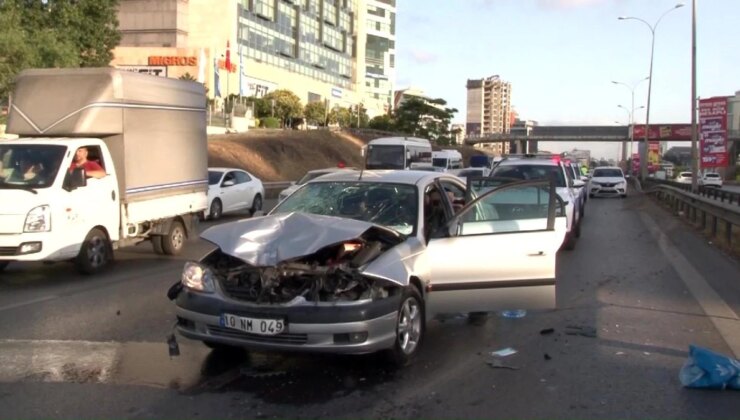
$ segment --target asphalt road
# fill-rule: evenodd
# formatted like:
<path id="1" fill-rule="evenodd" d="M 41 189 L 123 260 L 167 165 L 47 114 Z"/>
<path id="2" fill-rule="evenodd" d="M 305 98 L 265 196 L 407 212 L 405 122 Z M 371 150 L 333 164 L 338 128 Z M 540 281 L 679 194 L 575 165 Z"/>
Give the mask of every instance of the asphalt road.
<path id="1" fill-rule="evenodd" d="M 558 262 L 558 310 L 528 313 L 523 319 L 507 319 L 491 313 L 482 323 L 454 314 L 430 323 L 417 363 L 400 370 L 390 369 L 379 355 L 351 357 L 211 351 L 198 343 L 179 338 L 181 355 L 170 359 L 165 341 L 174 320 L 173 305 L 165 297 L 168 287 L 177 281 L 184 260 L 197 258 L 209 250 L 209 244 L 192 239 L 184 255 L 174 258 L 155 256 L 146 244 L 117 252 L 115 268 L 101 277 L 78 277 L 71 265 L 13 264 L 0 277 L 0 418 L 662 418 L 737 419 L 740 408 L 737 392 L 682 389 L 678 375 L 692 343 L 726 354 L 739 353 L 740 265 L 648 200 L 635 194 L 626 199 L 593 199 L 588 201 L 582 235 L 574 252 L 561 252 Z M 502 367 L 490 367 L 490 352 L 509 347 L 518 352 L 498 360 Z"/>

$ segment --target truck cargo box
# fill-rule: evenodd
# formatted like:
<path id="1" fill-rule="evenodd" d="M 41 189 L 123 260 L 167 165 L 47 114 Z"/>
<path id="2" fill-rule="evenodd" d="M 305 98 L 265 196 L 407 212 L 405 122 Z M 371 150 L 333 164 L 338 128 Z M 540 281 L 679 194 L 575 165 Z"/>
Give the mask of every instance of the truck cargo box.
<path id="1" fill-rule="evenodd" d="M 164 196 L 207 190 L 206 96 L 204 87 L 201 83 L 152 76 L 108 68 L 90 68 L 86 69 L 36 69 L 24 71 L 17 77 L 9 112 L 7 132 L 24 137 L 93 137 L 103 139 L 112 154 L 123 203 Z"/>

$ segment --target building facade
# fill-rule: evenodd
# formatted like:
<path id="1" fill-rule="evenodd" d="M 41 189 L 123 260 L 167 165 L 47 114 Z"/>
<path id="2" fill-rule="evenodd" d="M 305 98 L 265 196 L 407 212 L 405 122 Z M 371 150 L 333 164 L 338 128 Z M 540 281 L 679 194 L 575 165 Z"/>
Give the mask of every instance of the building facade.
<path id="1" fill-rule="evenodd" d="M 288 89 L 297 94 L 303 103 L 323 101 L 332 106 L 347 107 L 362 104 L 372 118 L 389 108 L 392 89 L 395 39 L 395 2 L 360 0 L 121 0 L 118 15 L 122 37 L 121 43 L 114 51 L 112 66 L 169 77 L 181 77 L 187 74 L 205 84 L 210 98 L 232 95 L 261 97 L 273 90 Z M 383 65 L 373 62 L 372 74 L 383 75 L 383 82 L 367 87 L 368 61 L 365 47 L 369 44 L 374 48 L 372 56 L 383 55 Z M 369 3 L 380 3 L 390 25 L 371 30 L 367 30 L 369 10 L 379 14 L 377 6 Z M 382 32 L 393 40 L 381 54 L 376 35 Z"/>
<path id="2" fill-rule="evenodd" d="M 501 79 L 498 75 L 482 79 L 469 79 L 466 85 L 467 91 L 466 136 L 475 137 L 501 133 L 509 133 L 511 126 L 511 84 Z M 509 153 L 509 144 L 505 142 L 499 143 L 488 143 L 485 147 L 493 149 L 493 153 L 502 154 Z"/>
<path id="3" fill-rule="evenodd" d="M 396 0 L 366 0 L 366 7 L 362 9 L 367 12 L 364 17 L 365 24 L 360 26 L 359 39 L 365 39 L 364 58 L 365 70 L 364 74 L 365 104 L 370 116 L 386 114 L 393 109 L 393 99 L 395 75 L 396 8 Z"/>

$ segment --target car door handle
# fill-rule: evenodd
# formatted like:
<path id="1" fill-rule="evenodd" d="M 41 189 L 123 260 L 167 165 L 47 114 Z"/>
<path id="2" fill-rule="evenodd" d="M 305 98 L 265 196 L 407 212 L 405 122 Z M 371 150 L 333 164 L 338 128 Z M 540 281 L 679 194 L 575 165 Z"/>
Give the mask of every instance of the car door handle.
<path id="1" fill-rule="evenodd" d="M 534 257 L 541 256 L 545 256 L 545 253 L 542 251 L 537 252 L 528 254 L 528 256 Z"/>

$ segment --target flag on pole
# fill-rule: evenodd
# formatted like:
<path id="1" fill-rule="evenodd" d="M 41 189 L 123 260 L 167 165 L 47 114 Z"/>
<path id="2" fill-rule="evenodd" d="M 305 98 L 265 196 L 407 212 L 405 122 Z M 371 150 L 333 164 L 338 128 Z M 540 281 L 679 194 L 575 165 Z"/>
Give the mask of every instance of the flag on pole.
<path id="1" fill-rule="evenodd" d="M 198 64 L 199 66 L 197 80 L 200 84 L 205 82 L 206 68 L 206 62 L 207 64 L 205 52 L 203 48 L 201 48 L 200 51 L 200 55 L 198 60 Z"/>
<path id="2" fill-rule="evenodd" d="M 231 70 L 231 66 L 230 51 L 230 43 L 227 39 L 226 51 L 225 56 L 225 66 L 228 74 Z"/>
<path id="3" fill-rule="evenodd" d="M 220 88 L 219 73 L 218 64 L 218 60 L 215 56 L 213 60 L 214 72 L 214 97 L 221 97 Z"/>

